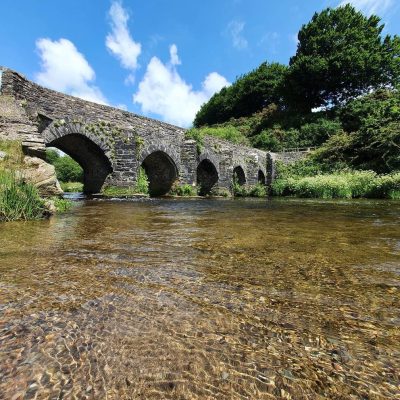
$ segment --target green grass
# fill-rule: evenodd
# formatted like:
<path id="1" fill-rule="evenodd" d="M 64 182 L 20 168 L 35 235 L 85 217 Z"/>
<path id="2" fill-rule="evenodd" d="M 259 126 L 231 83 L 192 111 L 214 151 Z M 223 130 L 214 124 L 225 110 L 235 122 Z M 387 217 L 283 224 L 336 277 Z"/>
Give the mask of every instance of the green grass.
<path id="1" fill-rule="evenodd" d="M 267 193 L 266 186 L 262 184 L 250 185 L 240 185 L 236 182 L 233 182 L 232 187 L 232 189 L 234 197 L 259 197 L 259 198 L 268 196 L 267 195 Z"/>
<path id="2" fill-rule="evenodd" d="M 221 139 L 229 141 L 236 144 L 249 146 L 251 144 L 244 134 L 238 129 L 234 126 L 229 125 L 225 126 L 206 127 L 198 128 L 193 128 L 189 130 L 185 133 L 186 138 L 195 140 L 197 144 L 197 150 L 200 155 L 201 152 L 204 145 L 204 140 L 205 136 L 212 136 Z"/>
<path id="3" fill-rule="evenodd" d="M 37 190 L 32 184 L 24 182 L 22 178 L 15 172 L 2 170 L 0 172 L 0 221 L 25 220 L 39 219 L 45 214 L 45 203 L 43 199 L 41 199 Z"/>
<path id="4" fill-rule="evenodd" d="M 66 192 L 82 192 L 83 190 L 83 183 L 79 182 L 60 182 L 60 185 L 63 191 Z"/>
<path id="5" fill-rule="evenodd" d="M 272 188 L 273 194 L 279 196 L 293 196 L 305 198 L 315 198 L 330 199 L 341 198 L 345 199 L 358 198 L 400 199 L 400 172 L 387 175 L 379 175 L 372 171 L 351 171 L 328 174 L 318 174 L 314 176 L 298 177 L 294 176 L 290 177 L 279 178 L 273 183 Z"/>
<path id="6" fill-rule="evenodd" d="M 10 169 L 12 170 L 23 167 L 23 161 L 24 155 L 22 149 L 21 142 L 17 141 L 4 140 L 0 140 L 0 151 L 6 152 L 6 156 L 0 163 L 0 170 Z"/>

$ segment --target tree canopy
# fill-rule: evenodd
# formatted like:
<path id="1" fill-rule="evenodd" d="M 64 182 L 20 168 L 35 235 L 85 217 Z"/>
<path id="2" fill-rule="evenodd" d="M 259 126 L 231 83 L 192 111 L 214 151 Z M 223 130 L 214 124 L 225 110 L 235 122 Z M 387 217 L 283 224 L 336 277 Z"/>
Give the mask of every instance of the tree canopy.
<path id="1" fill-rule="evenodd" d="M 298 35 L 299 42 L 296 54 L 290 59 L 289 67 L 276 63 L 265 62 L 256 69 L 247 74 L 240 76 L 232 86 L 223 89 L 202 106 L 194 121 L 196 127 L 223 123 L 231 119 L 249 116 L 272 104 L 276 104 L 279 110 L 290 110 L 294 113 L 307 114 L 314 108 L 341 105 L 359 96 L 381 88 L 395 87 L 400 84 L 400 37 L 383 36 L 382 32 L 384 27 L 379 17 L 374 15 L 367 17 L 350 5 L 336 8 L 328 8 L 321 12 L 315 14 L 310 22 L 302 27 Z"/>
<path id="2" fill-rule="evenodd" d="M 299 42 L 296 55 L 291 58 L 289 71 L 285 81 L 285 88 L 286 98 L 292 106 L 308 111 L 315 107 L 343 104 L 349 100 L 377 88 L 391 86 L 395 86 L 399 83 L 400 69 L 400 38 L 396 36 L 392 37 L 388 36 L 382 37 L 383 26 L 379 17 L 374 15 L 367 17 L 350 5 L 334 9 L 330 8 L 315 14 L 310 22 L 302 27 L 298 35 Z"/>
<path id="3" fill-rule="evenodd" d="M 66 155 L 62 156 L 55 150 L 51 149 L 46 149 L 46 161 L 53 165 L 54 165 L 57 177 L 60 181 L 65 182 L 83 182 L 83 170 L 81 166 L 74 160 L 70 156 Z"/>
<path id="4" fill-rule="evenodd" d="M 278 63 L 274 63 L 270 64 L 265 62 L 256 69 L 238 78 L 232 86 L 223 89 L 212 97 L 209 102 L 204 104 L 196 116 L 194 123 L 195 127 L 220 123 L 224 122 L 232 118 L 237 118 L 245 116 L 249 116 L 261 110 L 266 106 L 272 103 L 280 105 L 283 101 L 281 88 L 287 67 Z"/>

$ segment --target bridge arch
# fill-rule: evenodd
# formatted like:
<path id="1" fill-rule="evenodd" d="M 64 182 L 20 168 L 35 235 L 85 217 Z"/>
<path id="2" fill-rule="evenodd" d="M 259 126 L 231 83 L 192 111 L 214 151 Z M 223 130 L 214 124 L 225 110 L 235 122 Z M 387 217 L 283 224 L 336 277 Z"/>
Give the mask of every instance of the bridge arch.
<path id="1" fill-rule="evenodd" d="M 233 182 L 235 182 L 241 186 L 245 185 L 247 180 L 246 181 L 246 177 L 244 169 L 239 165 L 238 165 L 233 168 L 233 177 L 232 175 Z"/>
<path id="2" fill-rule="evenodd" d="M 104 142 L 94 135 L 87 132 L 82 124 L 64 122 L 61 126 L 54 122 L 42 132 L 42 136 L 45 142 L 46 147 L 55 147 L 67 154 L 80 164 L 84 172 L 84 193 L 99 193 L 107 177 L 113 171 L 112 162 L 110 156 L 110 147 Z"/>
<path id="3" fill-rule="evenodd" d="M 258 171 L 257 178 L 257 182 L 260 184 L 265 185 L 266 183 L 266 177 L 264 171 L 260 168 Z"/>
<path id="4" fill-rule="evenodd" d="M 165 146 L 150 146 L 143 151 L 142 152 L 140 158 L 140 166 L 144 168 L 149 181 L 149 192 L 151 196 L 159 196 L 167 194 L 171 188 L 173 184 L 179 177 L 179 169 L 178 171 L 179 160 L 175 152 Z"/>
<path id="5" fill-rule="evenodd" d="M 219 178 L 219 174 L 216 166 L 214 162 L 213 162 L 208 158 L 203 158 L 199 163 L 197 167 L 196 173 L 197 179 L 197 184 L 199 188 L 199 195 L 204 196 L 210 194 L 213 188 L 218 182 Z"/>

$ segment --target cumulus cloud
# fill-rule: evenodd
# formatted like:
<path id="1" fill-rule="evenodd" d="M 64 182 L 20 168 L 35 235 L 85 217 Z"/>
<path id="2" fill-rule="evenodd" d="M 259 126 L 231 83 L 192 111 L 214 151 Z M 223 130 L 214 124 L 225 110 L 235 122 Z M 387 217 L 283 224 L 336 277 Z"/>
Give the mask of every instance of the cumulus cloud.
<path id="1" fill-rule="evenodd" d="M 138 68 L 138 58 L 141 53 L 141 44 L 133 40 L 131 36 L 127 24 L 130 17 L 119 1 L 114 1 L 111 6 L 109 13 L 111 28 L 111 33 L 108 34 L 106 38 L 106 45 L 112 54 L 114 54 L 124 68 L 134 71 Z"/>
<path id="2" fill-rule="evenodd" d="M 232 21 L 228 24 L 227 31 L 231 38 L 232 39 L 232 43 L 234 47 L 240 50 L 242 50 L 248 47 L 248 42 L 242 34 L 243 30 L 244 30 L 245 24 L 243 21 Z"/>
<path id="3" fill-rule="evenodd" d="M 200 108 L 202 104 L 209 100 L 212 95 L 224 87 L 229 86 L 229 82 L 222 76 L 215 72 L 210 73 L 205 79 L 202 84 L 202 89 L 198 91 L 193 90 L 192 86 L 184 81 L 177 71 L 175 67 L 181 63 L 179 57 L 176 45 L 170 46 L 170 59 L 169 63 L 164 64 L 156 57 L 152 58 L 147 67 L 146 72 L 142 80 L 139 84 L 138 90 L 133 97 L 134 102 L 140 104 L 143 113 L 152 113 L 160 115 L 164 121 L 186 127 L 190 126 L 197 112 Z"/>
<path id="4" fill-rule="evenodd" d="M 394 4 L 394 0 L 344 0 L 338 5 L 341 6 L 348 4 L 352 4 L 356 8 L 364 12 L 369 15 L 373 14 L 382 15 L 391 8 Z"/>
<path id="5" fill-rule="evenodd" d="M 36 41 L 36 46 L 41 59 L 41 71 L 37 74 L 35 78 L 38 83 L 49 88 L 69 94 L 87 100 L 102 104 L 107 104 L 107 101 L 100 89 L 93 84 L 95 77 L 95 73 L 93 69 L 89 64 L 82 53 L 80 53 L 72 42 L 66 39 L 62 39 L 55 41 L 45 38 L 41 38 Z"/>

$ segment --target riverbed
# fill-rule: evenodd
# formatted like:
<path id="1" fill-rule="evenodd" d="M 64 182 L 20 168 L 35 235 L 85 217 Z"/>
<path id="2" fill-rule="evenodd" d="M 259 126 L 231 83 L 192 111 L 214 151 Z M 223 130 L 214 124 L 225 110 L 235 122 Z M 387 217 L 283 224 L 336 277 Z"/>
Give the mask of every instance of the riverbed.
<path id="1" fill-rule="evenodd" d="M 261 200 L 251 199 L 143 199 L 116 201 L 98 199 L 81 201 L 68 213 L 40 221 L 2 223 L 0 227 L 0 399 L 361 399 L 400 399 L 400 201 L 326 201 L 286 199 Z"/>

